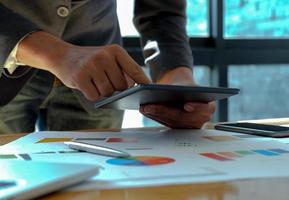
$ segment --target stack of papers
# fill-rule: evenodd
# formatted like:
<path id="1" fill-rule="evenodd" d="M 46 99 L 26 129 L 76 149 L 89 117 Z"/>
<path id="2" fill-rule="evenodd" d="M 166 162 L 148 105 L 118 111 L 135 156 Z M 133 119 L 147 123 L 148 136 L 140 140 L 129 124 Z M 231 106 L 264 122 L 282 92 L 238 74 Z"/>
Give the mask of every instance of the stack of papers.
<path id="1" fill-rule="evenodd" d="M 69 163 L 85 163 L 100 166 L 100 173 L 85 183 L 73 189 L 83 189 L 96 188 L 100 189 L 154 186 L 158 185 L 211 182 L 253 178 L 284 177 L 289 176 L 289 147 L 287 143 L 282 143 L 275 139 L 265 138 L 256 136 L 213 130 L 162 130 L 142 131 L 135 130 L 131 131 L 111 132 L 35 132 L 19 139 L 0 148 L 0 159 L 17 159 L 29 161 L 31 160 L 60 162 Z M 68 148 L 64 143 L 73 139 L 84 141 L 94 141 L 97 145 L 105 146 L 121 150 L 129 153 L 132 157 L 124 158 L 115 158 L 77 151 Z"/>

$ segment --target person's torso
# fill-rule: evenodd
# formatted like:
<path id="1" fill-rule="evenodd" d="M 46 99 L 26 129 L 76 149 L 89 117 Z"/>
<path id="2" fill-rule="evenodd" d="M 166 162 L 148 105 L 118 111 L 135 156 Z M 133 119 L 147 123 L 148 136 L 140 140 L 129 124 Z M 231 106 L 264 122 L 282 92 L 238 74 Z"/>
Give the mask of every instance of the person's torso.
<path id="1" fill-rule="evenodd" d="M 96 46 L 115 43 L 121 44 L 121 39 L 116 10 L 116 0 L 24 0 L 1 0 L 1 3 L 10 9 L 26 18 L 35 24 L 41 29 L 62 38 L 67 41 L 77 45 L 92 46 L 92 45 Z M 7 18 L 7 23 L 9 23 L 9 18 Z"/>

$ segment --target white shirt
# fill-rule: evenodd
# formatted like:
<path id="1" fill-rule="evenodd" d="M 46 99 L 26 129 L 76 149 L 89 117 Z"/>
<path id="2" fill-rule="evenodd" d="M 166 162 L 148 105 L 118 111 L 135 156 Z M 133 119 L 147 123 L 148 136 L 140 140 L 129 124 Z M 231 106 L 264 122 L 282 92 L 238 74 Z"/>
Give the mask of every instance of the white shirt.
<path id="1" fill-rule="evenodd" d="M 4 69 L 5 67 L 10 74 L 11 74 L 15 71 L 18 66 L 25 65 L 25 64 L 18 62 L 17 57 L 17 53 L 18 47 L 20 43 L 27 35 L 25 35 L 16 45 L 9 55 L 4 64 Z"/>

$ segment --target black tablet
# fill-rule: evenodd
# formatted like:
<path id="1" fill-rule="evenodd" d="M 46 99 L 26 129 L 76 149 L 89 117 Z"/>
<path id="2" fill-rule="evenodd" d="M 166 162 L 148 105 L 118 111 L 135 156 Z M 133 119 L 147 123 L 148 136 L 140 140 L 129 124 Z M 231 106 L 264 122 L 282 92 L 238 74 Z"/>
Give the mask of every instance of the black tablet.
<path id="1" fill-rule="evenodd" d="M 209 102 L 217 100 L 220 100 L 239 93 L 239 89 L 234 88 L 208 87 L 198 87 L 175 85 L 151 84 L 139 84 L 139 85 L 121 92 L 118 92 L 109 97 L 106 97 L 96 101 L 95 106 L 97 108 L 108 108 L 124 110 L 127 109 L 135 110 L 139 109 L 139 106 L 143 104 L 165 104 L 170 105 L 176 107 L 183 107 L 184 102 Z"/>

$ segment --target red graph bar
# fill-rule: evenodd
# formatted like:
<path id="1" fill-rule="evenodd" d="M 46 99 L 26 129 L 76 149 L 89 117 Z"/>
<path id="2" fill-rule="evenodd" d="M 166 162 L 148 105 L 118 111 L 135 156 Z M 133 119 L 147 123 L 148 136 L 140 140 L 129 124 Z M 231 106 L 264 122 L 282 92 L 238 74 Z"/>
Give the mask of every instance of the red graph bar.
<path id="1" fill-rule="evenodd" d="M 214 153 L 201 153 L 200 155 L 210 158 L 215 160 L 222 161 L 230 161 L 234 159 L 231 159 L 218 155 Z"/>

